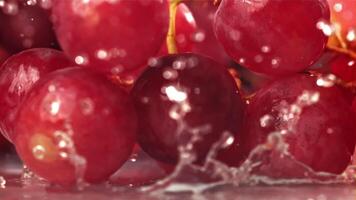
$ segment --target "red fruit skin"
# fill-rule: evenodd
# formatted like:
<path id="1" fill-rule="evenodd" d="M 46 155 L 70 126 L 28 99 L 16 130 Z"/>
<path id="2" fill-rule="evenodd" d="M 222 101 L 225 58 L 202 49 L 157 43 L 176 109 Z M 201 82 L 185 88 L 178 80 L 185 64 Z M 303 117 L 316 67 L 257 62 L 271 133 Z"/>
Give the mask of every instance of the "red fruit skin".
<path id="1" fill-rule="evenodd" d="M 69 68 L 63 70 L 59 70 L 47 75 L 37 83 L 22 105 L 16 119 L 14 143 L 19 156 L 33 172 L 53 183 L 66 185 L 74 184 L 77 179 L 75 171 L 75 162 L 70 161 L 71 156 L 76 156 L 73 151 L 86 160 L 83 176 L 84 181 L 91 183 L 97 183 L 106 180 L 109 176 L 120 168 L 129 157 L 135 142 L 136 125 L 136 115 L 128 94 L 101 76 L 86 69 L 80 68 Z M 64 147 L 58 133 L 70 138 L 75 148 Z M 63 157 L 63 153 L 67 154 L 68 158 Z"/>
<path id="2" fill-rule="evenodd" d="M 0 65 L 9 57 L 9 53 L 8 55 L 7 51 L 0 47 Z"/>
<path id="3" fill-rule="evenodd" d="M 222 0 L 222 1 L 216 14 L 214 26 L 216 35 L 228 54 L 236 61 L 256 72 L 262 73 L 273 77 L 296 73 L 305 69 L 316 61 L 324 50 L 328 38 L 321 30 L 317 28 L 317 23 L 321 21 L 328 22 L 330 17 L 328 3 L 324 0 L 295 1 L 273 0 L 254 1 L 250 2 L 233 0 Z"/>
<path id="4" fill-rule="evenodd" d="M 217 39 L 215 35 L 213 27 L 214 17 L 218 7 L 213 1 L 207 1 L 193 0 L 191 1 L 187 1 L 185 2 L 188 6 L 192 12 L 194 17 L 197 24 L 197 30 L 193 38 L 194 43 L 193 47 L 192 52 L 207 56 L 212 58 L 217 61 L 223 65 L 228 65 L 231 59 L 229 57 L 221 44 Z"/>
<path id="5" fill-rule="evenodd" d="M 138 140 L 143 150 L 154 158 L 163 162 L 172 163 L 176 163 L 178 159 L 178 146 L 186 143 L 192 135 L 189 131 L 194 128 L 201 127 L 199 131 L 201 140 L 196 143 L 193 148 L 197 156 L 198 162 L 203 161 L 212 144 L 218 141 L 225 130 L 238 137 L 241 126 L 244 105 L 234 80 L 226 69 L 216 62 L 206 57 L 190 53 L 185 53 L 166 56 L 159 59 L 140 76 L 131 92 L 138 115 L 139 119 L 139 125 Z M 186 94 L 186 99 L 174 100 L 175 97 L 180 98 Z M 168 87 L 173 91 L 178 91 L 178 95 L 174 92 L 168 92 Z M 189 111 L 185 113 L 181 109 L 188 109 Z M 182 126 L 178 125 L 182 122 L 186 124 Z M 173 117 L 177 111 L 177 118 Z M 207 129 L 201 128 L 208 125 Z M 182 133 L 178 133 L 182 127 Z"/>
<path id="6" fill-rule="evenodd" d="M 149 184 L 163 178 L 169 174 L 175 167 L 155 160 L 146 153 L 137 145 L 135 145 L 133 152 L 131 156 L 131 159 L 127 160 L 125 164 L 110 178 L 110 183 L 117 185 L 121 185 L 140 186 Z"/>
<path id="7" fill-rule="evenodd" d="M 55 31 L 60 44 L 66 54 L 80 65 L 88 66 L 94 69 L 109 75 L 117 75 L 124 72 L 134 71 L 136 69 L 147 63 L 148 59 L 156 55 L 165 39 L 168 29 L 168 6 L 167 1 L 157 0 L 137 0 L 109 2 L 110 1 L 91 1 L 88 3 L 76 0 L 71 1 L 55 0 L 53 3 L 53 18 L 55 27 Z"/>
<path id="8" fill-rule="evenodd" d="M 176 19 L 175 18 L 176 28 L 176 43 L 177 49 L 179 53 L 187 52 L 191 52 L 193 48 L 194 44 L 193 37 L 197 30 L 197 25 L 191 11 L 190 10 L 185 3 L 180 3 L 177 8 Z M 159 53 L 159 55 L 164 55 L 168 54 L 167 45 L 167 44 L 164 40 L 164 42 Z"/>
<path id="9" fill-rule="evenodd" d="M 347 167 L 353 154 L 356 140 L 355 116 L 351 109 L 351 104 L 348 98 L 342 89 L 335 85 L 330 87 L 321 87 L 316 84 L 318 78 L 299 74 L 278 80 L 263 88 L 255 95 L 248 105 L 245 116 L 243 131 L 240 138 L 240 142 L 239 151 L 234 158 L 236 165 L 239 165 L 258 144 L 265 143 L 267 136 L 271 133 L 279 130 L 278 127 L 282 127 L 286 125 L 286 121 L 283 121 L 280 115 L 280 107 L 283 102 L 291 105 L 295 103 L 298 97 L 305 91 L 319 93 L 319 101 L 303 108 L 298 121 L 295 122 L 294 129 L 285 135 L 284 139 L 289 146 L 289 152 L 297 160 L 309 166 L 316 171 L 321 171 L 339 174 Z M 285 175 L 290 177 L 292 174 L 283 174 L 281 171 L 274 168 L 269 168 L 265 173 L 272 175 L 278 174 L 279 179 Z M 271 117 L 267 126 L 262 127 L 261 120 L 266 114 Z M 293 168 L 285 165 L 289 172 L 293 173 Z M 277 168 L 283 168 L 283 162 L 281 162 Z M 272 157 L 270 163 L 274 162 Z"/>
<path id="10" fill-rule="evenodd" d="M 342 54 L 338 54 L 329 62 L 330 72 L 334 74 L 341 79 L 346 82 L 355 82 L 356 80 L 356 60 L 346 55 Z"/>
<path id="11" fill-rule="evenodd" d="M 17 122 L 14 120 L 19 107 L 34 84 L 46 74 L 55 70 L 64 68 L 74 65 L 62 52 L 52 49 L 38 48 L 36 49 L 29 49 L 14 55 L 7 59 L 0 69 L 0 93 L 2 94 L 0 97 L 0 129 L 2 134 L 10 141 L 12 141 L 13 130 L 14 126 Z"/>
<path id="12" fill-rule="evenodd" d="M 6 50 L 12 53 L 16 53 L 26 49 L 33 48 L 48 47 L 57 48 L 57 43 L 50 18 L 49 12 L 45 10 L 38 5 L 26 5 L 25 1 L 21 0 L 10 0 L 6 3 L 11 3 L 18 6 L 18 11 L 11 14 L 6 13 L 0 10 L 0 44 L 4 46 Z"/>

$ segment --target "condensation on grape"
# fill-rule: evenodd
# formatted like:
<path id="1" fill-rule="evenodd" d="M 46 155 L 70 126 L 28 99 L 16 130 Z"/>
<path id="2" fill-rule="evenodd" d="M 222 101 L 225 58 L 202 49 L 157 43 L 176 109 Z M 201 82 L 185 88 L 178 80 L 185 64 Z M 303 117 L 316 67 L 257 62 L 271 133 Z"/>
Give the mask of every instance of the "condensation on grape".
<path id="1" fill-rule="evenodd" d="M 202 42 L 205 40 L 205 36 L 206 37 L 204 32 L 202 31 L 197 31 L 193 36 L 193 40 L 196 42 Z"/>
<path id="2" fill-rule="evenodd" d="M 333 6 L 333 10 L 336 12 L 341 12 L 343 10 L 343 6 L 342 3 L 335 3 Z"/>
<path id="3" fill-rule="evenodd" d="M 346 36 L 346 39 L 350 42 L 356 41 L 355 40 L 356 38 L 356 34 L 355 30 L 352 30 L 348 31 L 348 32 Z"/>
<path id="4" fill-rule="evenodd" d="M 88 56 L 84 55 L 80 55 L 76 56 L 74 60 L 76 64 L 81 65 L 87 65 L 89 62 L 89 60 Z"/>
<path id="5" fill-rule="evenodd" d="M 163 74 L 163 78 L 167 79 L 168 80 L 173 80 L 177 78 L 178 76 L 178 72 L 176 70 L 172 69 L 168 69 L 164 71 Z"/>
<path id="6" fill-rule="evenodd" d="M 321 30 L 324 34 L 324 35 L 329 36 L 331 36 L 334 32 L 334 30 L 335 28 L 327 22 L 322 20 L 322 21 L 317 22 L 316 27 Z"/>

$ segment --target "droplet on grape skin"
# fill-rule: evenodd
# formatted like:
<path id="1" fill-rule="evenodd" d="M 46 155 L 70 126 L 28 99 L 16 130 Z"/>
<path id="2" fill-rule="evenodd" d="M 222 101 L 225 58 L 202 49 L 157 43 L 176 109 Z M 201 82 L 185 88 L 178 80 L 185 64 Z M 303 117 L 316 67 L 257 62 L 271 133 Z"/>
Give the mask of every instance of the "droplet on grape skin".
<path id="1" fill-rule="evenodd" d="M 75 65 L 61 52 L 53 49 L 39 48 L 33 49 L 26 50 L 12 56 L 5 61 L 0 69 L 0 90 L 1 94 L 0 101 L 0 129 L 3 135 L 10 141 L 12 142 L 13 128 L 17 121 L 14 121 L 18 108 L 34 84 L 40 79 L 48 73 L 53 71 Z"/>
<path id="2" fill-rule="evenodd" d="M 9 13 L 0 9 L 0 43 L 5 49 L 11 53 L 16 53 L 26 49 L 35 48 L 58 48 L 58 47 L 52 24 L 50 20 L 50 12 L 42 8 L 38 5 L 27 5 L 24 1 L 10 0 L 5 3 L 5 5 L 13 5 L 17 9 Z"/>
<path id="3" fill-rule="evenodd" d="M 234 158 L 237 164 L 244 160 L 252 150 L 259 144 L 265 143 L 267 136 L 276 131 L 283 133 L 284 140 L 289 145 L 288 149 L 290 154 L 297 160 L 309 166 L 316 171 L 328 172 L 338 174 L 342 172 L 348 165 L 353 154 L 356 141 L 356 136 L 355 115 L 351 109 L 351 104 L 348 97 L 340 87 L 335 84 L 322 86 L 317 85 L 318 77 L 299 74 L 279 79 L 257 92 L 248 105 L 245 116 L 244 121 L 243 131 L 240 138 L 239 154 Z M 283 173 L 273 168 L 269 168 L 267 173 L 271 175 L 278 174 L 280 178 L 283 177 Z M 270 117 L 269 126 L 264 126 L 259 122 L 267 115 Z M 303 100 L 303 104 L 295 103 L 299 100 Z M 293 168 L 288 170 L 293 173 Z"/>
<path id="4" fill-rule="evenodd" d="M 169 18 L 167 1 L 157 0 L 103 1 L 71 1 L 53 0 L 53 18 L 56 34 L 60 44 L 66 54 L 80 65 L 90 67 L 100 72 L 110 75 L 117 75 L 122 73 L 134 71 L 144 65 L 149 58 L 156 55 L 165 40 L 167 34 Z"/>
<path id="5" fill-rule="evenodd" d="M 158 59 L 154 66 L 149 67 L 139 78 L 131 92 L 138 115 L 139 119 L 139 125 L 138 140 L 143 150 L 153 157 L 164 162 L 171 163 L 176 163 L 179 158 L 178 148 L 189 144 L 196 135 L 199 139 L 196 144 L 191 146 L 193 151 L 197 154 L 197 160 L 202 162 L 213 143 L 218 141 L 224 132 L 228 132 L 237 137 L 239 136 L 244 106 L 237 87 L 234 80 L 226 69 L 216 62 L 206 57 L 190 53 L 185 53 L 165 56 Z M 166 72 L 176 75 L 167 77 Z"/>
<path id="6" fill-rule="evenodd" d="M 130 156 L 136 138 L 136 115 L 128 94 L 103 77 L 87 69 L 77 67 L 54 71 L 43 78 L 32 88 L 28 96 L 19 109 L 19 113 L 16 118 L 17 123 L 15 129 L 14 144 L 21 159 L 33 172 L 52 183 L 64 185 L 74 184 L 81 179 L 86 182 L 95 183 L 107 180 L 109 176 L 119 169 Z M 90 99 L 90 106 L 83 106 L 83 101 L 88 103 Z"/>
<path id="7" fill-rule="evenodd" d="M 227 53 L 237 62 L 242 58 L 244 59 L 243 65 L 254 71 L 274 77 L 282 76 L 302 71 L 314 63 L 320 56 L 325 48 L 328 37 L 321 30 L 317 28 L 317 23 L 321 21 L 329 22 L 329 7 L 326 0 L 292 1 L 276 0 L 250 1 L 222 0 L 215 17 L 214 29 L 218 39 L 224 47 Z M 264 47 L 269 47 L 266 52 Z"/>

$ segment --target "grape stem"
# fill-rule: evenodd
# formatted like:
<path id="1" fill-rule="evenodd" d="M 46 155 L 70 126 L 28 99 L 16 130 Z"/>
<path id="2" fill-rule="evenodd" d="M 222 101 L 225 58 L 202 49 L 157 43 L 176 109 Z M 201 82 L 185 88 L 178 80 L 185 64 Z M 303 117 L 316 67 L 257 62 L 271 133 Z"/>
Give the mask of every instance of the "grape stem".
<path id="1" fill-rule="evenodd" d="M 166 40 L 167 44 L 168 53 L 170 54 L 174 54 L 177 53 L 176 34 L 176 18 L 177 8 L 180 2 L 181 4 L 182 0 L 169 0 L 169 28 Z"/>

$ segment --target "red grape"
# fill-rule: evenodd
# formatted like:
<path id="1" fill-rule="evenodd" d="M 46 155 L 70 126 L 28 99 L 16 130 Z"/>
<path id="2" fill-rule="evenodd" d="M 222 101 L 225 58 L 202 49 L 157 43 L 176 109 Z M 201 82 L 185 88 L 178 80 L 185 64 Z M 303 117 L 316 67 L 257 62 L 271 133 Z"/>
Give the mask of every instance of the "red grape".
<path id="1" fill-rule="evenodd" d="M 172 166 L 167 166 L 167 164 L 160 162 L 152 158 L 144 152 L 141 148 L 136 145 L 130 159 L 124 164 L 120 170 L 113 175 L 110 179 L 110 183 L 118 185 L 125 185 L 138 186 L 148 184 L 163 178 L 168 175 L 168 173 L 172 171 Z M 169 167 L 171 170 L 165 170 Z"/>
<path id="2" fill-rule="evenodd" d="M 4 46 L 9 52 L 17 52 L 21 51 L 25 49 L 43 47 L 57 47 L 56 37 L 52 28 L 52 24 L 49 16 L 49 12 L 43 9 L 38 5 L 28 5 L 22 0 L 9 0 L 5 2 L 6 6 L 3 8 L 10 7 L 7 11 L 5 8 L 3 13 L 0 9 L 0 44 Z"/>
<path id="3" fill-rule="evenodd" d="M 295 75 L 278 80 L 263 88 L 257 93 L 250 102 L 247 108 L 244 120 L 244 128 L 240 138 L 240 144 L 239 148 L 240 154 L 236 154 L 235 159 L 236 164 L 243 160 L 254 147 L 265 142 L 268 135 L 273 132 L 278 131 L 283 137 L 285 141 L 289 146 L 288 150 L 295 159 L 309 166 L 316 171 L 322 171 L 334 173 L 342 173 L 349 163 L 355 147 L 356 137 L 355 116 L 351 109 L 351 104 L 344 92 L 344 91 L 324 77 L 317 77 L 306 75 Z M 272 174 L 276 173 L 283 176 L 282 172 L 272 168 L 268 170 L 268 174 Z M 279 168 L 283 168 L 283 163 L 279 163 Z M 293 168 L 288 168 L 289 172 L 293 173 Z M 272 157 L 271 163 L 275 162 Z"/>
<path id="4" fill-rule="evenodd" d="M 18 109 L 23 100 L 34 84 L 36 82 L 46 74 L 52 71 L 63 68 L 68 67 L 73 64 L 62 52 L 51 49 L 39 48 L 37 49 L 32 49 L 26 50 L 11 57 L 5 62 L 3 64 L 0 70 L 0 91 L 2 95 L 0 97 L 0 128 L 3 135 L 12 141 L 13 127 L 17 123 L 14 119 Z"/>
<path id="5" fill-rule="evenodd" d="M 56 0 L 53 3 L 53 14 L 55 29 L 59 42 L 65 53 L 71 57 L 78 64 L 91 67 L 107 74 L 114 75 L 134 70 L 147 63 L 148 59 L 156 55 L 165 39 L 168 29 L 168 20 L 169 22 L 167 1 L 158 0 L 102 1 L 87 1 L 74 0 L 70 1 Z"/>
<path id="6" fill-rule="evenodd" d="M 227 0 L 222 0 L 215 17 L 215 33 L 229 55 L 236 61 L 256 72 L 263 73 L 270 76 L 280 76 L 301 71 L 307 68 L 317 60 L 323 51 L 327 41 L 327 37 L 323 32 L 317 28 L 318 24 L 329 22 L 329 9 L 326 0 L 291 1 L 281 0 L 247 1 Z"/>
<path id="7" fill-rule="evenodd" d="M 356 80 L 356 60 L 344 54 L 337 54 L 337 56 L 331 60 L 328 64 L 330 68 L 331 72 L 346 82 L 355 82 Z"/>
<path id="8" fill-rule="evenodd" d="M 186 3 L 191 10 L 196 21 L 197 25 L 197 30 L 193 38 L 194 42 L 192 52 L 204 55 L 210 57 L 224 65 L 228 64 L 230 60 L 224 49 L 216 37 L 213 28 L 213 23 L 214 15 L 218 7 L 212 3 L 214 1 L 187 1 Z"/>
<path id="9" fill-rule="evenodd" d="M 164 56 L 152 62 L 150 67 L 144 72 L 136 82 L 132 92 L 132 94 L 139 119 L 139 123 L 138 140 L 143 150 L 148 153 L 152 157 L 165 162 L 174 163 L 178 161 L 178 147 L 186 145 L 191 139 L 197 137 L 201 139 L 192 147 L 197 156 L 198 161 L 202 161 L 213 143 L 217 141 L 225 131 L 238 136 L 241 125 L 244 104 L 241 98 L 237 87 L 233 79 L 229 73 L 224 67 L 210 59 L 199 55 L 189 53 Z"/>
<path id="10" fill-rule="evenodd" d="M 51 73 L 37 82 L 21 106 L 16 119 L 17 122 L 13 139 L 17 152 L 26 165 L 35 173 L 53 183 L 64 184 L 73 184 L 79 178 L 83 178 L 86 182 L 94 183 L 106 180 L 114 172 L 129 158 L 135 141 L 136 125 L 136 116 L 128 94 L 117 87 L 103 77 L 86 69 L 80 68 L 69 68 Z"/>
<path id="11" fill-rule="evenodd" d="M 193 37 L 195 33 L 197 30 L 197 26 L 194 18 L 191 11 L 189 9 L 184 3 L 180 3 L 177 8 L 176 19 L 175 18 L 176 30 L 176 43 L 178 52 L 191 52 L 194 44 L 193 43 Z M 165 55 L 168 53 L 167 46 L 166 42 L 164 42 L 160 51 L 159 55 Z"/>
<path id="12" fill-rule="evenodd" d="M 0 47 L 0 65 L 9 57 L 9 53 L 8 55 L 7 51 Z"/>

